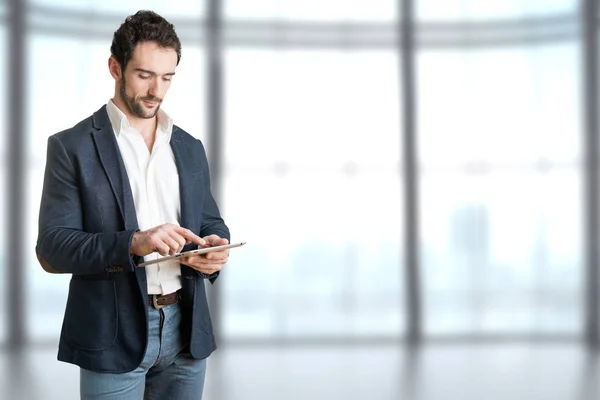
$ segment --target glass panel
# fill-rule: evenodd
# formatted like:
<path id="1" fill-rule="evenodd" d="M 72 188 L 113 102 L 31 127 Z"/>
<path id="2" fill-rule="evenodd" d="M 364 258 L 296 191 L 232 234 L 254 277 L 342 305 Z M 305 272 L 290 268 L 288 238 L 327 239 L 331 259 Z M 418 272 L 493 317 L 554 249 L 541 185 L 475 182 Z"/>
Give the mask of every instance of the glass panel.
<path id="1" fill-rule="evenodd" d="M 529 169 L 498 169 L 481 175 L 465 175 L 452 172 L 426 172 L 422 178 L 422 244 L 425 290 L 425 325 L 427 334 L 506 333 L 579 333 L 582 326 L 582 295 L 583 290 L 582 243 L 583 228 L 581 170 L 575 166 L 542 172 Z"/>
<path id="2" fill-rule="evenodd" d="M 329 0 L 325 2 L 316 0 L 225 0 L 225 14 L 227 18 L 251 19 L 284 20 L 296 21 L 300 20 L 311 21 L 391 21 L 395 20 L 397 13 L 397 2 L 393 0 Z"/>
<path id="3" fill-rule="evenodd" d="M 226 173 L 223 211 L 236 240 L 248 240 L 247 247 L 233 253 L 223 283 L 225 335 L 231 338 L 258 337 L 399 336 L 404 329 L 401 257 L 401 181 L 398 171 L 400 149 L 397 59 L 392 52 L 372 51 L 347 53 L 335 51 L 312 52 L 308 51 L 279 52 L 263 50 L 231 50 L 226 53 Z"/>
<path id="4" fill-rule="evenodd" d="M 505 19 L 536 15 L 542 16 L 550 14 L 573 14 L 574 18 L 577 10 L 578 2 L 574 0 L 488 0 L 484 1 L 476 0 L 447 0 L 443 1 L 431 0 L 417 0 L 416 5 L 417 20 L 463 20 L 483 21 L 494 19 Z"/>
<path id="5" fill-rule="evenodd" d="M 422 161 L 430 165 L 455 165 L 466 161 L 488 163 L 492 162 L 529 163 L 541 160 L 551 160 L 555 162 L 572 162 L 581 156 L 581 116 L 578 111 L 581 107 L 579 76 L 580 67 L 579 52 L 576 43 L 558 43 L 533 47 L 516 47 L 474 51 L 467 50 L 423 51 L 418 55 L 418 66 L 420 153 Z"/>
<path id="6" fill-rule="evenodd" d="M 397 168 L 400 145 L 398 71 L 396 56 L 391 51 L 311 51 L 233 50 L 226 53 L 226 114 L 232 116 L 226 120 L 226 162 L 259 167 L 270 167 L 275 162 L 306 167 L 347 168 L 357 163 Z"/>
<path id="7" fill-rule="evenodd" d="M 419 98 L 420 157 L 424 168 L 422 179 L 422 244 L 425 288 L 426 330 L 427 334 L 516 332 L 523 333 L 578 333 L 583 325 L 580 312 L 583 274 L 582 251 L 581 139 L 579 64 L 579 51 L 575 43 L 555 43 L 544 45 L 478 50 L 423 51 L 419 56 L 418 88 Z"/>
<path id="8" fill-rule="evenodd" d="M 84 11 L 91 11 L 109 14 L 111 15 L 122 14 L 123 18 L 140 10 L 152 10 L 160 14 L 165 18 L 172 17 L 198 17 L 204 14 L 205 6 L 205 2 L 200 0 L 181 0 L 170 2 L 166 2 L 162 0 L 130 0 L 126 1 L 116 0 L 105 0 L 101 1 L 89 0 L 30 0 L 33 6 L 37 6 L 51 7 L 57 9 Z"/>
<path id="9" fill-rule="evenodd" d="M 285 176 L 233 173 L 226 179 L 224 208 L 235 237 L 249 241 L 247 247 L 232 254 L 225 280 L 224 307 L 225 334 L 230 337 L 265 336 L 303 337 L 381 335 L 399 335 L 403 326 L 400 268 L 400 216 L 399 175 L 377 171 L 352 175 L 312 172 L 297 172 Z"/>
<path id="10" fill-rule="evenodd" d="M 114 81 L 108 72 L 107 63 L 110 43 L 102 43 L 71 38 L 30 35 L 29 40 L 28 100 L 27 131 L 27 148 L 29 155 L 27 221 L 28 225 L 25 249 L 34 249 L 37 235 L 37 223 L 46 155 L 47 137 L 57 132 L 71 127 L 97 110 L 114 95 Z M 175 123 L 198 138 L 204 136 L 204 60 L 201 48 L 186 48 L 171 89 L 165 99 L 163 107 L 174 119 Z M 28 252 L 26 259 L 30 268 L 28 284 L 29 300 L 29 311 L 27 315 L 31 331 L 31 336 L 35 339 L 58 336 L 68 289 L 68 276 L 47 275 L 39 266 L 33 252 Z"/>

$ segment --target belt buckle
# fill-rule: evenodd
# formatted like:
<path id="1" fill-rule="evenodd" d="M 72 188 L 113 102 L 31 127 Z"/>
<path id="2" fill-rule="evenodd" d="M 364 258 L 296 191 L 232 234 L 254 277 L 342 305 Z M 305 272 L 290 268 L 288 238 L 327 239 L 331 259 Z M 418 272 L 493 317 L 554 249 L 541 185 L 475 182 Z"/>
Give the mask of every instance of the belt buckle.
<path id="1" fill-rule="evenodd" d="M 160 305 L 157 303 L 158 297 L 159 295 L 154 294 L 153 296 L 152 294 L 152 301 L 154 308 L 158 310 L 163 308 L 166 306 L 164 305 Z"/>

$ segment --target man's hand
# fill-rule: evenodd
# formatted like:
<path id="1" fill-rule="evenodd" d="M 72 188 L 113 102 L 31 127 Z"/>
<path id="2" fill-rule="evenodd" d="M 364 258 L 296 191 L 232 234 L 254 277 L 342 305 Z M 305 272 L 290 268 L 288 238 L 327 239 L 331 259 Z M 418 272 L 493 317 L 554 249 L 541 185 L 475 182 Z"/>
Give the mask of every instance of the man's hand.
<path id="1" fill-rule="evenodd" d="M 131 253 L 140 256 L 144 256 L 156 251 L 163 256 L 179 252 L 184 246 L 193 242 L 204 248 L 207 244 L 207 241 L 201 238 L 188 229 L 172 224 L 164 224 L 145 231 L 136 232 L 133 237 L 131 245 Z"/>
<path id="2" fill-rule="evenodd" d="M 229 249 L 221 251 L 192 256 L 180 260 L 180 263 L 191 267 L 196 270 L 205 274 L 210 275 L 221 270 L 222 266 L 228 261 Z M 202 238 L 206 241 L 206 245 L 199 245 L 199 248 L 204 248 L 228 244 L 230 242 L 225 238 L 221 238 L 215 234 Z"/>

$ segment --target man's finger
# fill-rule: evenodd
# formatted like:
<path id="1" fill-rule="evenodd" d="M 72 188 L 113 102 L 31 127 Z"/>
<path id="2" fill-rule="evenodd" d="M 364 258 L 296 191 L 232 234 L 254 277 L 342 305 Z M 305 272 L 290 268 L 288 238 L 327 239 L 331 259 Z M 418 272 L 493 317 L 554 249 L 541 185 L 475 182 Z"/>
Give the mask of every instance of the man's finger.
<path id="1" fill-rule="evenodd" d="M 165 244 L 163 242 L 156 247 L 156 251 L 161 255 L 164 256 L 168 256 L 170 248 Z"/>
<path id="2" fill-rule="evenodd" d="M 178 248 L 181 249 L 186 245 L 186 238 L 174 231 L 171 231 L 169 235 L 170 238 L 178 243 Z"/>
<path id="3" fill-rule="evenodd" d="M 204 238 L 210 246 L 215 246 L 228 244 L 229 243 L 228 239 L 224 238 L 220 238 L 218 235 L 214 234 L 207 236 Z"/>
<path id="4" fill-rule="evenodd" d="M 213 242 L 213 244 L 214 246 L 225 245 L 229 243 L 229 241 L 225 238 L 219 238 Z"/>
<path id="5" fill-rule="evenodd" d="M 205 246 L 206 244 L 206 240 L 202 238 L 201 238 L 188 229 L 181 227 L 174 227 L 175 232 L 176 232 L 182 236 L 186 239 L 201 246 Z"/>
<path id="6" fill-rule="evenodd" d="M 226 251 L 219 251 L 217 252 L 211 252 L 206 254 L 206 259 L 215 260 L 226 260 L 228 257 L 228 252 Z"/>
<path id="7" fill-rule="evenodd" d="M 209 274 L 211 274 L 220 270 L 221 270 L 221 265 L 217 264 L 205 264 L 205 265 L 198 269 L 202 272 Z"/>
<path id="8" fill-rule="evenodd" d="M 171 237 L 167 237 L 163 239 L 163 241 L 168 247 L 169 245 L 169 254 L 173 254 L 179 251 L 180 247 L 181 248 L 178 242 L 172 238 Z"/>

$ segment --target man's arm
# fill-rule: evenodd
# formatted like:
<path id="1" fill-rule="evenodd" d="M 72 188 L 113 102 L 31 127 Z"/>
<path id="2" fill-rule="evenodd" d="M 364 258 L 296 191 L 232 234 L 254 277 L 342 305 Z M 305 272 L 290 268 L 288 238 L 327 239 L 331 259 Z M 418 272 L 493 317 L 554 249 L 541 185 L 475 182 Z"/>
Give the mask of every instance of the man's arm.
<path id="1" fill-rule="evenodd" d="M 75 169 L 63 145 L 58 138 L 53 136 L 48 139 L 47 159 L 39 218 L 39 227 L 36 252 L 41 265 L 47 272 L 58 273 L 91 274 L 117 270 L 133 271 L 135 267 L 134 259 L 130 253 L 131 243 L 135 230 L 104 233 L 91 233 L 83 232 L 83 211 Z"/>

